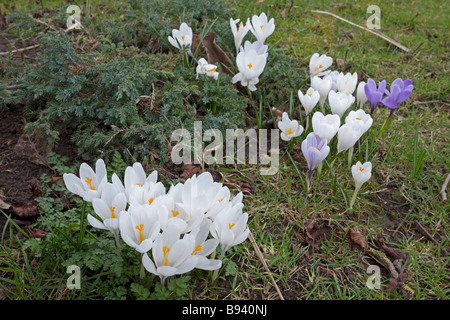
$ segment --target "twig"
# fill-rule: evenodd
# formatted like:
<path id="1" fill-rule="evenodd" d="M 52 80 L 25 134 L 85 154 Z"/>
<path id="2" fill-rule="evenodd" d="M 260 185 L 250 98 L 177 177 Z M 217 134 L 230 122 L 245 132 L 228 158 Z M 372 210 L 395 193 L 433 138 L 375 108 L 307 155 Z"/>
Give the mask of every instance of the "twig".
<path id="1" fill-rule="evenodd" d="M 414 221 L 416 227 L 422 235 L 431 241 L 437 246 L 439 247 L 439 242 L 426 230 L 424 226 L 419 223 L 418 221 Z M 440 248 L 441 250 L 441 254 L 444 256 L 448 256 L 449 254 L 447 250 L 441 246 Z"/>
<path id="2" fill-rule="evenodd" d="M 284 300 L 284 298 L 268 267 L 260 250 L 256 243 L 253 235 L 251 231 L 250 229 L 249 238 L 252 244 L 255 249 L 257 254 L 261 261 L 264 267 L 269 275 L 271 279 L 271 281 L 275 288 L 281 300 Z"/>
<path id="3" fill-rule="evenodd" d="M 442 198 L 443 203 L 447 203 L 447 201 L 446 188 L 450 180 L 450 173 L 448 173 L 446 178 L 444 182 L 440 191 L 440 194 Z"/>
<path id="4" fill-rule="evenodd" d="M 370 29 L 359 25 L 352 22 L 332 13 L 326 11 L 316 10 L 310 10 L 313 12 L 330 15 L 336 18 L 352 25 L 369 32 L 387 41 L 401 49 L 409 53 L 410 49 L 404 46 L 398 42 L 383 34 L 379 32 L 374 31 Z"/>
<path id="5" fill-rule="evenodd" d="M 7 55 L 12 53 L 21 52 L 28 50 L 29 50 L 39 47 L 39 44 L 34 44 L 36 45 L 32 45 L 24 48 L 16 49 L 10 51 L 4 52 L 0 52 L 0 56 Z"/>

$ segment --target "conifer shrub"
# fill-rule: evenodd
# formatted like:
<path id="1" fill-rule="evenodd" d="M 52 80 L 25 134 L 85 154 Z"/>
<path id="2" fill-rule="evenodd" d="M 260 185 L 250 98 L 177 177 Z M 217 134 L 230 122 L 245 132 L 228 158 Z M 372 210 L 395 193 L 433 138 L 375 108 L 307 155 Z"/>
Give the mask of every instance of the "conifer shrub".
<path id="1" fill-rule="evenodd" d="M 193 121 L 202 121 L 204 130 L 214 128 L 221 130 L 247 127 L 245 120 L 249 105 L 247 91 L 237 85 L 232 85 L 230 75 L 222 71 L 218 81 L 205 77 L 197 77 L 195 72 L 196 62 L 191 59 L 188 66 L 183 55 L 169 45 L 167 37 L 181 21 L 187 22 L 197 34 L 210 30 L 216 34 L 216 42 L 235 62 L 235 48 L 228 20 L 233 16 L 233 11 L 227 8 L 224 1 L 201 1 L 133 0 L 119 6 L 120 12 L 113 16 L 92 16 L 82 17 L 85 30 L 65 32 L 65 5 L 50 17 L 54 27 L 50 29 L 36 22 L 30 15 L 18 12 L 8 17 L 12 32 L 24 38 L 37 37 L 40 45 L 36 63 L 25 66 L 25 72 L 18 80 L 19 88 L 14 95 L 26 101 L 27 130 L 38 130 L 48 136 L 51 145 L 57 142 L 63 134 L 69 134 L 76 147 L 77 154 L 87 160 L 99 157 L 109 160 L 117 150 L 127 161 L 140 161 L 145 163 L 156 159 L 164 163 L 170 159 L 171 135 L 175 129 L 185 128 L 193 132 Z M 293 83 L 298 85 L 305 77 L 304 72 L 296 66 L 296 62 L 281 50 L 274 48 L 270 51 L 269 62 L 261 80 L 261 94 L 266 108 L 287 104 L 292 90 L 297 89 L 286 84 Z M 203 49 L 196 52 L 198 59 L 207 54 Z"/>

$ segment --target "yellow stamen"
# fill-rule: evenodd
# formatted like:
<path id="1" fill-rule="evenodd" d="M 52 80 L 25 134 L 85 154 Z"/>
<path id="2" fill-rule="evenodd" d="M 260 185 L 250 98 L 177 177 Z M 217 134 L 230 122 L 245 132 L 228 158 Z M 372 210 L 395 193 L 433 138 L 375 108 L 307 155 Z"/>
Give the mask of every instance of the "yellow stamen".
<path id="1" fill-rule="evenodd" d="M 235 223 L 231 223 L 233 224 L 227 224 L 229 225 L 229 229 L 230 229 L 235 226 Z"/>
<path id="2" fill-rule="evenodd" d="M 136 183 L 136 185 L 141 186 L 139 183 Z"/>
<path id="3" fill-rule="evenodd" d="M 225 199 L 222 198 L 217 201 L 221 202 Z"/>
<path id="4" fill-rule="evenodd" d="M 151 198 L 148 200 L 149 204 L 150 206 L 154 200 L 154 198 Z"/>
<path id="5" fill-rule="evenodd" d="M 202 250 L 202 246 L 201 245 L 197 245 L 197 246 L 193 251 L 191 254 L 192 255 L 194 255 L 195 252 L 201 252 Z"/>
<path id="6" fill-rule="evenodd" d="M 163 257 L 164 261 L 163 265 L 166 266 L 168 265 L 168 259 L 166 259 L 166 255 L 170 250 L 171 249 L 166 246 L 163 246 L 162 250 L 164 254 L 165 255 Z"/>
<path id="7" fill-rule="evenodd" d="M 216 72 L 216 67 L 213 68 L 208 71 L 212 72 Z"/>
<path id="8" fill-rule="evenodd" d="M 363 172 L 364 170 L 365 169 L 360 166 L 359 168 L 360 172 Z"/>
<path id="9" fill-rule="evenodd" d="M 91 184 L 92 180 L 92 178 L 86 177 L 86 178 L 85 182 L 88 183 L 91 190 L 96 190 L 95 187 Z"/>
<path id="10" fill-rule="evenodd" d="M 318 68 L 317 66 L 314 71 L 316 71 L 324 67 L 323 66 L 323 65 L 320 64 Z"/>
<path id="11" fill-rule="evenodd" d="M 263 25 L 260 26 L 261 30 L 263 29 Z"/>
<path id="12" fill-rule="evenodd" d="M 185 38 L 185 36 L 180 37 L 182 38 L 183 41 Z"/>
<path id="13" fill-rule="evenodd" d="M 321 151 L 320 148 L 315 148 L 319 151 Z"/>
<path id="14" fill-rule="evenodd" d="M 144 228 L 143 224 L 139 224 L 141 225 L 137 225 L 136 228 L 136 229 L 140 231 L 139 238 L 140 236 L 140 243 L 142 243 L 144 239 L 143 232 Z"/>
<path id="15" fill-rule="evenodd" d="M 168 246 L 163 246 L 162 250 L 164 254 L 163 258 L 165 259 L 167 253 L 170 252 L 170 248 L 166 247 Z"/>
<path id="16" fill-rule="evenodd" d="M 289 130 L 285 133 L 288 135 L 293 134 L 293 132 L 291 128 L 289 128 Z"/>
<path id="17" fill-rule="evenodd" d="M 177 211 L 171 210 L 174 218 L 175 217 L 179 214 L 179 211 Z"/>
<path id="18" fill-rule="evenodd" d="M 312 96 L 312 94 L 308 94 L 308 96 Z"/>
<path id="19" fill-rule="evenodd" d="M 363 120 L 361 118 L 357 117 L 356 120 Z"/>
<path id="20" fill-rule="evenodd" d="M 250 63 L 249 65 L 248 63 L 248 67 L 251 69 L 252 68 L 252 64 Z"/>
<path id="21" fill-rule="evenodd" d="M 112 219 L 116 218 L 115 215 L 115 211 L 116 207 L 109 206 L 110 209 L 112 214 L 112 218 L 111 216 Z"/>
<path id="22" fill-rule="evenodd" d="M 238 26 L 239 28 L 242 27 L 242 23 L 239 23 Z"/>

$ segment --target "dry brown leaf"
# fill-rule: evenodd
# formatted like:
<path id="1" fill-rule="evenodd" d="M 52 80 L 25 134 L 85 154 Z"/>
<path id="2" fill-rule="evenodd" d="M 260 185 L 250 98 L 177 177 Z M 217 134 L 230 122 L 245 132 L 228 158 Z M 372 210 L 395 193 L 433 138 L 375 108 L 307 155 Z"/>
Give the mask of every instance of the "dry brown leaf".
<path id="1" fill-rule="evenodd" d="M 359 247 L 364 249 L 363 255 L 364 254 L 365 254 L 368 248 L 368 244 L 364 236 L 360 233 L 351 229 L 349 229 L 347 233 L 347 240 L 350 245 L 352 251 L 355 247 Z"/>
<path id="2" fill-rule="evenodd" d="M 399 284 L 399 282 L 394 278 L 390 278 L 389 283 L 386 289 L 385 290 L 386 292 L 391 290 L 398 286 Z"/>
<path id="3" fill-rule="evenodd" d="M 380 233 L 377 237 L 377 241 L 381 249 L 391 261 L 394 261 L 398 259 L 405 261 L 408 259 L 408 255 L 406 252 L 386 245 L 383 239 L 383 235 Z"/>
<path id="4" fill-rule="evenodd" d="M 210 171 L 209 171 L 211 174 L 213 178 L 214 182 L 220 182 L 222 179 L 222 174 L 218 171 L 214 169 L 210 169 Z"/>
<path id="5" fill-rule="evenodd" d="M 215 39 L 215 32 L 210 31 L 208 35 L 204 37 L 202 41 L 202 45 L 206 48 L 208 54 L 207 59 L 209 64 L 220 64 L 222 72 L 232 75 L 232 72 L 229 70 L 232 68 L 232 64 L 231 60 L 225 52 L 216 44 Z"/>
<path id="6" fill-rule="evenodd" d="M 342 59 L 339 59 L 339 58 L 335 60 L 338 68 L 341 69 L 344 67 L 345 63 L 346 62 Z"/>
<path id="7" fill-rule="evenodd" d="M 39 215 L 39 210 L 38 205 L 31 203 L 27 203 L 23 204 L 13 205 L 12 210 L 12 212 L 21 218 L 25 218 L 34 217 Z"/>
<path id="8" fill-rule="evenodd" d="M 48 233 L 48 232 L 35 228 L 28 228 L 28 233 L 31 238 L 36 238 L 45 239 L 45 238 Z"/>
<path id="9" fill-rule="evenodd" d="M 306 227 L 306 242 L 310 245 L 314 246 L 315 250 L 318 251 L 320 250 L 320 244 L 321 240 L 326 239 L 326 237 L 331 231 L 331 227 L 325 224 L 321 225 L 314 221 L 314 222 L 309 223 Z"/>
<path id="10" fill-rule="evenodd" d="M 52 176 L 51 181 L 52 184 L 57 184 L 62 181 L 63 181 L 63 177 L 61 176 Z"/>
<path id="11" fill-rule="evenodd" d="M 15 154 L 28 158 L 33 163 L 41 165 L 48 166 L 48 157 L 47 146 L 48 142 L 47 137 L 34 133 L 30 135 L 26 134 L 22 134 L 19 138 L 16 144 L 13 149 Z"/>
<path id="12" fill-rule="evenodd" d="M 1 198 L 0 200 L 0 209 L 5 210 L 7 210 L 11 208 L 11 204 L 4 202 Z"/>
<path id="13" fill-rule="evenodd" d="M 192 164 L 183 164 L 182 169 L 183 170 L 181 174 L 180 175 L 181 178 L 186 179 L 190 178 L 195 175 L 200 171 L 198 167 Z"/>
<path id="14" fill-rule="evenodd" d="M 250 183 L 235 179 L 229 178 L 225 178 L 223 184 L 224 186 L 231 187 L 237 187 L 243 194 L 247 194 L 248 195 L 252 193 L 253 188 L 251 184 Z"/>

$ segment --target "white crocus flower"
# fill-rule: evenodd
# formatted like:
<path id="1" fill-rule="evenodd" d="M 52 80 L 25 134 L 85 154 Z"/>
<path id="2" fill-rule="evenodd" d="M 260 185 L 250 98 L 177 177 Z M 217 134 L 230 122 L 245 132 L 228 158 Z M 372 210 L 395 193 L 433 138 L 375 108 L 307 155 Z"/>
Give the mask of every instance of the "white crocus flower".
<path id="1" fill-rule="evenodd" d="M 128 166 L 125 170 L 124 179 L 124 183 L 125 191 L 127 196 L 129 198 L 132 187 L 135 186 L 143 187 L 145 183 L 149 182 L 156 183 L 158 176 L 158 172 L 155 170 L 147 176 L 140 162 L 135 162 L 132 166 Z"/>
<path id="2" fill-rule="evenodd" d="M 335 114 L 322 115 L 324 114 L 320 112 L 314 112 L 312 119 L 312 125 L 313 131 L 323 139 L 326 139 L 328 144 L 329 144 L 332 139 L 336 134 L 340 126 L 340 117 Z"/>
<path id="3" fill-rule="evenodd" d="M 353 165 L 351 169 L 353 178 L 354 178 L 355 182 L 355 188 L 360 188 L 363 184 L 369 180 L 371 176 L 372 164 L 371 162 L 366 162 L 363 164 L 359 161 L 354 165 Z"/>
<path id="4" fill-rule="evenodd" d="M 195 229 L 190 232 L 190 235 L 194 236 L 195 240 L 195 248 L 191 254 L 197 257 L 198 261 L 196 267 L 203 270 L 215 270 L 220 268 L 222 264 L 221 260 L 207 258 L 216 248 L 219 243 L 217 239 L 207 239 L 212 221 L 208 219 L 203 219 L 202 224 Z"/>
<path id="5" fill-rule="evenodd" d="M 319 101 L 320 99 L 320 93 L 313 88 L 312 87 L 307 90 L 307 91 L 305 95 L 300 91 L 302 90 L 298 90 L 298 96 L 305 110 L 307 116 L 311 111 L 312 111 Z"/>
<path id="6" fill-rule="evenodd" d="M 246 42 L 245 40 L 244 46 L 241 46 L 239 50 L 239 52 L 248 52 L 253 49 L 254 50 L 256 51 L 258 55 L 264 55 L 267 59 L 268 55 L 268 46 L 259 41 L 256 41 L 252 43 L 251 42 L 247 40 Z"/>
<path id="7" fill-rule="evenodd" d="M 129 201 L 130 205 L 152 205 L 155 199 L 165 194 L 166 192 L 164 185 L 160 182 L 155 183 L 151 181 L 147 181 L 143 186 L 135 185 L 131 184 L 130 186 Z"/>
<path id="8" fill-rule="evenodd" d="M 227 207 L 218 214 L 211 225 L 210 232 L 215 239 L 218 239 L 221 246 L 221 255 L 223 256 L 226 252 L 230 248 L 241 243 L 247 239 L 250 231 L 247 226 L 248 214 L 241 212 L 244 206 L 241 202 L 233 206 L 229 202 Z"/>
<path id="9" fill-rule="evenodd" d="M 333 71 L 331 71 L 328 75 L 331 79 L 332 81 L 331 90 L 337 91 L 337 79 L 340 73 L 339 71 L 335 70 Z"/>
<path id="10" fill-rule="evenodd" d="M 319 53 L 315 53 L 310 57 L 309 70 L 311 79 L 316 76 L 325 76 L 329 74 L 330 72 L 331 71 L 327 70 L 332 64 L 333 61 L 331 57 L 324 55 L 319 55 Z"/>
<path id="11" fill-rule="evenodd" d="M 213 64 L 209 64 L 204 58 L 202 58 L 198 60 L 198 64 L 196 68 L 196 76 L 198 79 L 198 75 L 201 74 L 205 74 L 210 77 L 213 77 L 216 81 L 218 78 L 219 74 L 217 71 L 217 66 Z"/>
<path id="12" fill-rule="evenodd" d="M 338 138 L 337 153 L 348 150 L 348 149 L 352 148 L 361 136 L 360 132 L 360 128 L 352 123 L 346 123 L 340 127 L 337 134 Z"/>
<path id="13" fill-rule="evenodd" d="M 343 92 L 347 93 L 351 95 L 353 94 L 356 88 L 358 77 L 356 72 L 352 74 L 351 73 L 343 74 L 345 73 L 340 73 L 337 78 L 336 85 L 337 83 L 337 89 L 339 92 Z"/>
<path id="14" fill-rule="evenodd" d="M 240 19 L 233 20 L 235 19 L 230 18 L 230 26 L 234 37 L 234 41 L 236 50 L 236 54 L 238 54 L 243 39 L 250 29 L 249 23 L 247 22 L 244 26 Z M 236 27 L 236 24 L 238 24 L 238 27 Z"/>
<path id="15" fill-rule="evenodd" d="M 169 218 L 176 218 L 186 223 L 186 227 L 182 230 L 183 233 L 188 232 L 199 226 L 205 217 L 207 212 L 217 204 L 217 196 L 223 187 L 222 184 L 214 182 L 212 175 L 208 172 L 204 172 L 198 176 L 194 176 L 188 179 L 184 182 L 171 187 L 167 195 L 173 198 L 173 203 L 171 204 L 169 199 L 164 199 L 169 210 Z"/>
<path id="16" fill-rule="evenodd" d="M 192 43 L 193 34 L 192 30 L 187 24 L 183 22 L 180 26 L 180 29 L 173 29 L 172 32 L 172 36 L 169 36 L 168 39 L 171 45 L 179 49 L 187 48 L 190 50 Z"/>
<path id="17" fill-rule="evenodd" d="M 94 198 L 92 202 L 93 208 L 95 212 L 98 216 L 101 219 L 99 220 L 90 214 L 88 214 L 87 219 L 91 226 L 100 229 L 108 230 L 115 234 L 119 229 L 119 218 L 122 211 L 125 210 L 127 203 L 127 198 L 120 188 L 115 185 L 111 183 L 106 183 L 103 188 L 101 198 Z"/>
<path id="18" fill-rule="evenodd" d="M 97 159 L 95 166 L 95 172 L 87 163 L 82 163 L 80 167 L 79 172 L 80 177 L 70 173 L 63 174 L 63 179 L 65 183 L 67 189 L 73 193 L 81 197 L 84 201 L 91 202 L 95 198 L 100 198 L 103 186 L 107 182 L 106 167 L 102 159 Z"/>
<path id="19" fill-rule="evenodd" d="M 342 117 L 347 110 L 355 100 L 355 97 L 348 93 L 344 92 L 336 92 L 332 90 L 331 90 L 328 95 L 329 103 L 331 110 L 332 114 L 338 114 L 340 118 L 341 117 Z"/>
<path id="20" fill-rule="evenodd" d="M 298 122 L 297 120 L 290 120 L 288 114 L 285 112 L 283 112 L 281 121 L 278 122 L 278 127 L 281 131 L 281 139 L 285 141 L 289 141 L 293 138 L 300 136 L 303 133 L 304 129 Z"/>
<path id="21" fill-rule="evenodd" d="M 351 110 L 345 120 L 345 123 L 352 123 L 352 125 L 359 128 L 360 130 L 360 136 L 358 139 L 372 126 L 373 120 L 370 114 L 366 113 L 363 109 L 359 109 L 355 111 Z"/>
<path id="22" fill-rule="evenodd" d="M 355 183 L 355 190 L 352 198 L 350 204 L 350 208 L 351 210 L 353 206 L 356 199 L 357 194 L 363 184 L 369 180 L 371 176 L 372 164 L 371 162 L 366 162 L 363 164 L 359 161 L 354 165 L 352 166 L 351 170 Z"/>
<path id="23" fill-rule="evenodd" d="M 222 211 L 230 202 L 232 206 L 238 205 L 236 204 L 242 203 L 243 196 L 242 192 L 238 193 L 231 201 L 231 195 L 229 189 L 225 185 L 220 191 L 215 201 L 214 200 L 215 204 L 212 205 L 205 215 L 205 218 L 210 218 L 208 219 L 214 220 L 218 213 Z"/>
<path id="24" fill-rule="evenodd" d="M 154 239 L 160 231 L 160 223 L 158 211 L 163 211 L 167 209 L 162 206 L 133 205 L 128 208 L 128 211 L 122 211 L 119 222 L 120 224 L 120 234 L 125 243 L 139 252 L 144 253 L 148 251 L 152 248 Z"/>
<path id="25" fill-rule="evenodd" d="M 364 104 L 368 101 L 368 99 L 365 93 L 365 88 L 366 82 L 362 81 L 358 84 L 356 97 L 357 99 L 357 104 L 359 108 L 362 108 Z"/>
<path id="26" fill-rule="evenodd" d="M 268 36 L 269 36 L 273 33 L 275 29 L 274 18 L 271 18 L 268 22 L 268 18 L 264 12 L 259 15 L 261 16 L 254 15 L 251 20 L 251 24 L 249 18 L 247 21 L 248 26 L 249 24 L 250 30 L 254 35 L 259 42 L 264 43 Z"/>
<path id="27" fill-rule="evenodd" d="M 329 76 L 325 76 L 323 79 L 317 76 L 314 76 L 311 81 L 311 85 L 315 90 L 319 92 L 320 96 L 319 102 L 323 111 L 324 105 L 332 86 L 332 78 Z"/>
<path id="28" fill-rule="evenodd" d="M 255 85 L 259 82 L 259 77 L 264 70 L 267 60 L 265 54 L 259 55 L 253 48 L 252 50 L 241 52 L 237 55 L 236 62 L 239 72 L 232 79 L 233 84 L 240 81 L 242 86 L 248 87 L 250 91 L 254 91 L 257 89 Z"/>
<path id="29" fill-rule="evenodd" d="M 186 273 L 195 268 L 198 263 L 198 257 L 192 254 L 196 248 L 195 237 L 189 234 L 184 235 L 184 237 L 180 238 L 181 233 L 177 227 L 173 226 L 167 226 L 169 227 L 157 235 L 153 243 L 152 255 L 154 261 L 152 261 L 148 255 L 148 253 L 143 255 L 142 260 L 143 266 L 147 271 L 160 277 L 162 284 L 167 277 L 175 275 Z"/>
<path id="30" fill-rule="evenodd" d="M 168 194 L 166 194 L 155 198 L 151 206 L 157 206 L 155 207 L 163 206 L 167 210 L 159 210 L 158 212 L 161 229 L 164 230 L 170 225 L 175 225 L 183 234 L 188 227 L 187 220 L 192 225 L 198 225 L 201 221 L 194 224 L 195 219 L 190 214 L 189 216 L 181 209 L 176 205 L 173 196 Z M 203 217 L 201 215 L 200 219 Z"/>

